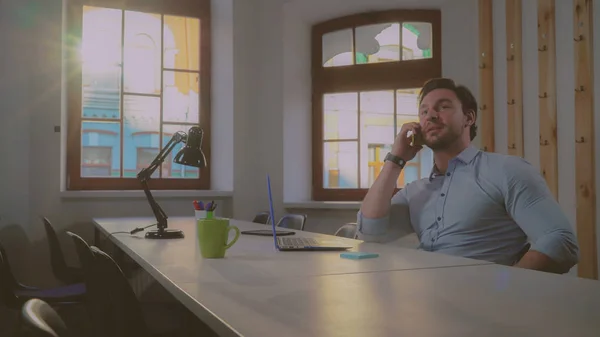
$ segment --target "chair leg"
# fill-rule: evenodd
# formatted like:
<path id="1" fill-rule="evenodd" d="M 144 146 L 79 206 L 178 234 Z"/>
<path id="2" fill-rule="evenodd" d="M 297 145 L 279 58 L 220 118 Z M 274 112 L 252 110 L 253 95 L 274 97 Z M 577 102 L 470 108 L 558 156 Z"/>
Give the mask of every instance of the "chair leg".
<path id="1" fill-rule="evenodd" d="M 22 325 L 23 323 L 20 310 L 16 311 L 17 315 L 14 329 L 13 334 L 14 337 L 18 337 L 22 335 L 22 329 L 23 329 Z"/>

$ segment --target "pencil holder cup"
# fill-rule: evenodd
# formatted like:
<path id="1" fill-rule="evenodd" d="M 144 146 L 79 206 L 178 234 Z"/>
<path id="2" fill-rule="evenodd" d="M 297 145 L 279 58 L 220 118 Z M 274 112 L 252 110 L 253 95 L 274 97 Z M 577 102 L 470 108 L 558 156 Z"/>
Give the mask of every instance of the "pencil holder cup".
<path id="1" fill-rule="evenodd" d="M 196 220 L 205 219 L 207 218 L 207 211 L 203 210 L 195 210 L 195 218 Z"/>

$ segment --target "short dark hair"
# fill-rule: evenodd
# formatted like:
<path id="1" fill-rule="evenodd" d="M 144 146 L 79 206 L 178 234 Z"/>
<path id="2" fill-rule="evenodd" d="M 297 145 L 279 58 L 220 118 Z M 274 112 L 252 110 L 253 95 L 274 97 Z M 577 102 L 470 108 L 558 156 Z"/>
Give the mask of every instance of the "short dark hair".
<path id="1" fill-rule="evenodd" d="M 469 110 L 472 110 L 477 118 L 478 105 L 476 99 L 468 88 L 462 85 L 457 85 L 452 79 L 444 78 L 435 78 L 427 81 L 423 86 L 419 94 L 419 105 L 420 105 L 424 97 L 433 90 L 440 89 L 447 89 L 454 92 L 461 103 L 465 115 Z M 473 140 L 477 134 L 477 125 L 474 123 L 470 128 L 470 140 Z"/>

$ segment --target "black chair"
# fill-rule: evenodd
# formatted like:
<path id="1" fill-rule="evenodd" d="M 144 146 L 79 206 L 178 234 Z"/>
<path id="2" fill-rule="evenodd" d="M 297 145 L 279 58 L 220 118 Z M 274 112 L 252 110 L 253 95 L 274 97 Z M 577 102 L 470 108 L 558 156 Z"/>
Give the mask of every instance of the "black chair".
<path id="1" fill-rule="evenodd" d="M 58 237 L 53 227 L 48 218 L 44 217 L 43 221 L 46 234 L 50 250 L 50 260 L 53 274 L 57 279 L 66 284 L 79 283 L 83 282 L 83 271 L 79 268 L 68 266 L 65 260 Z"/>
<path id="2" fill-rule="evenodd" d="M 287 228 L 291 229 L 300 230 L 304 230 L 305 225 L 307 217 L 307 215 L 301 214 L 286 214 L 281 218 L 277 224 L 277 227 Z"/>
<path id="3" fill-rule="evenodd" d="M 90 246 L 77 234 L 67 232 L 74 241 L 84 273 L 84 281 L 86 282 L 88 298 L 88 310 L 92 324 L 97 336 L 109 336 L 114 337 L 137 336 L 141 337 L 154 335 L 150 333 L 154 325 L 149 316 L 157 306 L 147 305 L 142 306 L 118 264 L 106 253 L 94 246 Z M 170 309 L 161 311 L 159 316 L 170 322 L 176 320 L 187 320 L 185 311 L 181 312 L 173 309 L 183 309 L 178 302 L 176 308 L 162 303 L 160 309 Z M 166 327 L 165 335 L 173 332 L 183 325 L 178 322 L 177 327 Z"/>
<path id="4" fill-rule="evenodd" d="M 265 224 L 269 224 L 271 219 L 270 212 L 262 212 L 257 214 L 256 214 L 253 220 L 251 221 L 254 223 Z"/>
<path id="5" fill-rule="evenodd" d="M 74 242 L 75 248 L 83 273 L 83 279 L 86 286 L 86 306 L 89 317 L 95 336 L 110 336 L 114 335 L 114 328 L 109 317 L 112 309 L 108 303 L 100 275 L 98 275 L 94 265 L 95 263 L 93 254 L 90 247 L 85 240 L 78 235 L 68 231 L 65 233 L 70 236 Z"/>
<path id="6" fill-rule="evenodd" d="M 64 322 L 57 312 L 47 303 L 39 299 L 30 299 L 23 305 L 19 319 L 20 320 L 18 330 L 19 336 L 42 337 L 68 337 L 72 335 Z"/>
<path id="7" fill-rule="evenodd" d="M 0 243 L 0 298 L 9 308 L 20 309 L 25 302 L 31 299 L 36 298 L 40 299 L 52 305 L 58 305 L 82 303 L 86 292 L 85 284 L 81 283 L 65 286 L 50 288 L 38 288 L 22 284 L 16 279 L 13 273 L 4 247 Z"/>

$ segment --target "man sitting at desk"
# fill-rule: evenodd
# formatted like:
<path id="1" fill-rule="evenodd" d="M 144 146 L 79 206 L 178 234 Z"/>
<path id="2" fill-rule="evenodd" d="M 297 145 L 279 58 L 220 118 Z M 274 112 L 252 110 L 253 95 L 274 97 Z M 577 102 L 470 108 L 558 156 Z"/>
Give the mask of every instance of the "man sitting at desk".
<path id="1" fill-rule="evenodd" d="M 367 193 L 357 216 L 359 238 L 366 241 L 389 242 L 409 232 L 416 232 L 420 242 L 419 249 L 483 260 L 525 268 L 558 273 L 568 272 L 578 261 L 579 250 L 576 237 L 568 220 L 535 167 L 519 157 L 481 151 L 470 143 L 476 135 L 477 101 L 465 86 L 457 86 L 452 80 L 440 78 L 428 81 L 421 90 L 419 97 L 419 123 L 405 123 L 396 138 L 380 174 Z M 406 162 L 412 160 L 422 147 L 419 140 L 433 151 L 435 164 L 430 176 L 408 184 L 394 195 L 397 180 Z M 415 134 L 414 143 L 409 131 Z M 527 251 L 528 239 L 532 246 Z"/>

